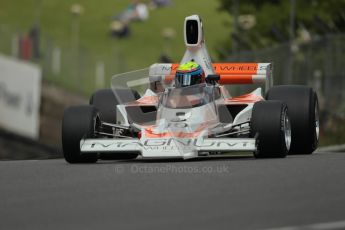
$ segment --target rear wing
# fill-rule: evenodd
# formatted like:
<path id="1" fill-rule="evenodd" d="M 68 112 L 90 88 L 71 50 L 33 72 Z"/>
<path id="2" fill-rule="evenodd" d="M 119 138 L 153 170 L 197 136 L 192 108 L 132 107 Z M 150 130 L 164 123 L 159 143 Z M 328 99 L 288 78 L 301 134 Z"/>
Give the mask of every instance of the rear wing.
<path id="1" fill-rule="evenodd" d="M 219 83 L 224 85 L 233 84 L 265 84 L 265 88 L 266 92 L 273 84 L 272 69 L 272 63 L 213 63 L 212 66 L 215 74 L 220 76 Z M 149 72 L 150 77 L 161 77 L 166 84 L 170 84 L 174 79 L 175 74 L 177 69 L 179 65 L 178 63 L 158 63 L 151 65 Z"/>

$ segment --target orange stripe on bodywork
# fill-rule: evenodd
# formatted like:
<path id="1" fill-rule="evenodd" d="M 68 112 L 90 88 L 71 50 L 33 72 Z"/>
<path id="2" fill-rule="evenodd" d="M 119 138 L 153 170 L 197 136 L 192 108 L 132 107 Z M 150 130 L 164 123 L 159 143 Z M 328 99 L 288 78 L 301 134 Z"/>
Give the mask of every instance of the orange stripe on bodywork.
<path id="1" fill-rule="evenodd" d="M 174 82 L 175 75 L 171 74 L 172 75 L 165 75 L 164 82 L 166 84 L 170 84 L 173 80 Z"/>
<path id="2" fill-rule="evenodd" d="M 220 84 L 253 84 L 253 75 L 256 75 L 258 72 L 258 63 L 216 63 L 212 64 L 213 68 L 214 68 L 215 74 L 220 75 Z M 178 63 L 173 63 L 171 67 L 171 69 L 170 74 L 165 76 L 165 83 L 167 84 L 171 83 L 174 79 L 176 72 L 177 69 L 179 65 Z"/>
<path id="3" fill-rule="evenodd" d="M 258 63 L 214 63 L 213 66 L 215 73 L 219 75 L 253 75 L 257 74 L 258 70 Z"/>
<path id="4" fill-rule="evenodd" d="M 158 102 L 158 96 L 147 96 L 143 97 L 137 100 L 137 102 L 144 104 L 157 104 Z"/>
<path id="5" fill-rule="evenodd" d="M 179 63 L 172 63 L 171 70 L 170 74 L 172 75 L 176 75 L 175 74 L 179 66 Z"/>
<path id="6" fill-rule="evenodd" d="M 226 98 L 226 102 L 231 103 L 253 103 L 264 100 L 263 97 L 250 93 L 251 94 L 247 94 L 240 96 L 227 99 Z"/>
<path id="7" fill-rule="evenodd" d="M 169 138 L 173 137 L 180 138 L 194 138 L 199 136 L 200 134 L 208 125 L 209 124 L 205 123 L 201 125 L 195 131 L 190 133 L 184 132 L 173 132 L 155 133 L 153 132 L 154 126 L 151 126 L 145 127 L 144 132 L 145 137 L 150 138 Z"/>
<path id="8" fill-rule="evenodd" d="M 220 84 L 253 84 L 253 75 L 256 75 L 258 71 L 258 63 L 216 63 L 212 65 L 214 69 L 216 74 L 220 75 Z"/>
<path id="9" fill-rule="evenodd" d="M 220 79 L 219 83 L 222 84 L 253 84 L 253 76 L 251 75 L 220 75 Z"/>
<path id="10" fill-rule="evenodd" d="M 127 105 L 154 105 L 158 104 L 158 96 L 147 96 L 143 97 L 137 100 L 127 103 Z"/>
<path id="11" fill-rule="evenodd" d="M 200 134 L 200 132 L 189 133 L 179 132 L 167 132 L 163 133 L 155 134 L 146 130 L 145 131 L 145 137 L 150 138 L 170 138 L 174 137 L 179 138 L 194 138 L 199 136 Z"/>
<path id="12" fill-rule="evenodd" d="M 164 79 L 164 83 L 167 84 L 169 84 L 174 80 L 176 72 L 179 66 L 179 63 L 172 63 L 171 66 L 171 70 L 168 76 L 167 74 Z"/>
<path id="13" fill-rule="evenodd" d="M 248 75 L 253 75 L 257 74 L 258 70 L 258 63 L 213 63 L 212 65 L 216 74 L 221 75 L 243 75 L 241 74 Z M 170 74 L 173 75 L 175 74 L 177 69 L 179 65 L 178 63 L 172 63 L 171 70 Z"/>

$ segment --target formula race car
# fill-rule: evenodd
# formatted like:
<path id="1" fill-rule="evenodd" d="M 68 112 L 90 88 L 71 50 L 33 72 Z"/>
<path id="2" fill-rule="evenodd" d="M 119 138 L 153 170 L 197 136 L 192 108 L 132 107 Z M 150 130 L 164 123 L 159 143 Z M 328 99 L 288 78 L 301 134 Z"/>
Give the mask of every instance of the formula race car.
<path id="1" fill-rule="evenodd" d="M 253 152 L 256 158 L 282 158 L 289 154 L 310 154 L 317 148 L 319 137 L 319 121 L 318 98 L 313 89 L 306 86 L 272 86 L 272 63 L 211 63 L 206 47 L 203 32 L 202 22 L 199 16 L 193 15 L 186 18 L 184 22 L 184 40 L 186 47 L 186 52 L 180 63 L 162 63 L 154 64 L 148 68 L 114 76 L 111 88 L 99 90 L 91 96 L 90 105 L 75 106 L 67 108 L 64 113 L 62 128 L 62 142 L 64 157 L 68 163 L 91 163 L 101 159 L 133 159 L 139 156 L 143 158 L 179 158 L 186 159 L 234 152 Z M 260 87 L 248 94 L 232 97 L 227 90 L 228 86 L 236 84 L 264 84 L 265 93 Z"/>

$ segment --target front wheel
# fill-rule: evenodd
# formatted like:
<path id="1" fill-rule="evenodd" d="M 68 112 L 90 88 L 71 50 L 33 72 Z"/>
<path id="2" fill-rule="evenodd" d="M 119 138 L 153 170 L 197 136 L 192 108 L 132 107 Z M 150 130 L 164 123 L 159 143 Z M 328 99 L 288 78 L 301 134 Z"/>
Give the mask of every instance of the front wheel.
<path id="1" fill-rule="evenodd" d="M 98 157 L 97 153 L 92 154 L 82 155 L 80 149 L 80 141 L 84 138 L 88 138 L 93 137 L 95 129 L 97 118 L 98 120 L 98 113 L 97 109 L 92 106 L 74 106 L 67 108 L 64 112 L 62 124 L 62 143 L 63 153 L 65 160 L 69 163 L 94 163 L 97 161 Z"/>
<path id="2" fill-rule="evenodd" d="M 285 103 L 278 101 L 261 101 L 254 104 L 251 121 L 251 137 L 256 138 L 257 142 L 257 151 L 253 153 L 256 158 L 282 158 L 286 156 L 289 150 L 291 142 L 291 131 L 290 122 L 288 114 L 288 109 Z"/>

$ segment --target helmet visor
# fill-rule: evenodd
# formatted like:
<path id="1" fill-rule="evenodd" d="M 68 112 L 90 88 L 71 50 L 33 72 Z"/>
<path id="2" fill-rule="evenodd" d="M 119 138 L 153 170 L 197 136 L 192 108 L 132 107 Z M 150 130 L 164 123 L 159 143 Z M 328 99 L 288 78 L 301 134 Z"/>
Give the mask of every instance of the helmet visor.
<path id="1" fill-rule="evenodd" d="M 193 85 L 202 83 L 202 77 L 203 77 L 201 73 L 197 74 L 185 73 L 176 73 L 175 82 L 175 86 L 178 87 L 184 87 Z"/>

